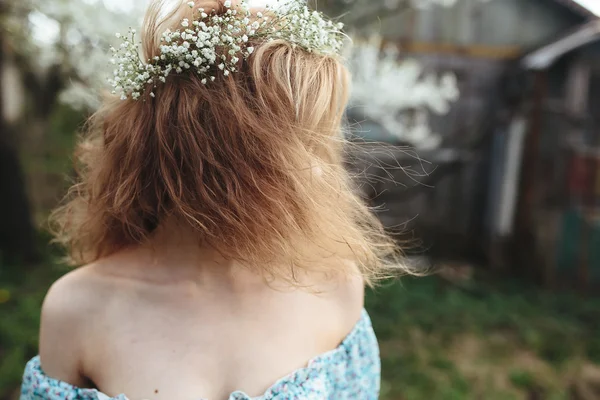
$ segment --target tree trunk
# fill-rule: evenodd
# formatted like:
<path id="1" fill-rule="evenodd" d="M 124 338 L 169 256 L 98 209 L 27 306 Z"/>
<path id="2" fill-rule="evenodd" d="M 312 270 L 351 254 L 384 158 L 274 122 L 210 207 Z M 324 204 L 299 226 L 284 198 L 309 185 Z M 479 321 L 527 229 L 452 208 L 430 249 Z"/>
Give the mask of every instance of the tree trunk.
<path id="1" fill-rule="evenodd" d="M 37 257 L 35 242 L 35 236 L 30 212 L 28 199 L 26 193 L 24 176 L 12 138 L 11 128 L 4 115 L 4 102 L 7 95 L 3 89 L 2 74 L 0 74 L 0 209 L 0 262 L 16 263 L 20 262 L 31 263 L 35 261 Z M 0 72 L 4 65 L 5 47 L 0 37 Z"/>

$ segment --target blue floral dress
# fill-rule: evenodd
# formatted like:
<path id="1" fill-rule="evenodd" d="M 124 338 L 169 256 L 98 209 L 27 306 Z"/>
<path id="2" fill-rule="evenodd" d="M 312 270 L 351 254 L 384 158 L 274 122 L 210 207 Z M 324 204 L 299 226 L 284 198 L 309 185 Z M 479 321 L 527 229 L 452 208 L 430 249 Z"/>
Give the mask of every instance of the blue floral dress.
<path id="1" fill-rule="evenodd" d="M 337 348 L 312 359 L 305 368 L 300 369 L 279 380 L 261 396 L 252 398 L 239 390 L 231 394 L 228 400 L 374 400 L 378 399 L 380 386 L 380 361 L 378 344 L 367 312 L 363 310 L 361 318 L 352 331 Z M 39 355 L 28 362 L 24 374 L 20 400 L 42 399 L 47 400 L 128 400 L 124 393 L 114 397 L 110 397 L 94 389 L 79 388 L 46 376 L 41 368 Z"/>

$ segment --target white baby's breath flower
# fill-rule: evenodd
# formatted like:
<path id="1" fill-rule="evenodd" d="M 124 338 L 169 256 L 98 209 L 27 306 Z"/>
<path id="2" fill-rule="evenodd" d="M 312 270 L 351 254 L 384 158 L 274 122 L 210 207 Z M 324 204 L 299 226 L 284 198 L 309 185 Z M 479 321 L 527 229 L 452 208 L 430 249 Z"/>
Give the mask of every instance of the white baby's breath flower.
<path id="1" fill-rule="evenodd" d="M 192 20 L 182 19 L 181 28 L 175 31 L 166 30 L 160 37 L 160 53 L 144 63 L 138 58 L 139 50 L 134 38 L 135 30 L 130 28 L 128 37 L 117 34 L 117 38 L 122 41 L 119 48 L 111 48 L 115 65 L 114 77 L 110 82 L 116 94 L 120 94 L 122 98 L 139 99 L 147 85 L 167 82 L 166 78 L 173 71 L 181 73 L 194 67 L 194 72 L 200 76 L 202 83 L 215 80 L 215 70 L 222 70 L 225 77 L 236 71 L 239 62 L 253 54 L 255 47 L 248 44 L 259 42 L 270 42 L 276 39 L 285 41 L 308 52 L 314 52 L 326 55 L 338 53 L 342 46 L 341 24 L 325 20 L 319 12 L 311 12 L 302 0 L 289 0 L 289 6 L 281 10 L 269 8 L 273 14 L 273 23 L 266 23 L 271 19 L 260 12 L 256 14 L 260 21 L 250 21 L 251 13 L 247 0 L 243 0 L 232 10 L 232 0 L 226 0 L 223 5 L 228 9 L 224 15 L 208 15 L 202 8 L 198 8 L 199 18 Z M 194 9 L 195 1 L 188 1 L 187 5 Z M 285 24 L 278 24 L 278 20 L 285 20 Z M 154 91 L 150 91 L 150 97 L 154 97 Z"/>

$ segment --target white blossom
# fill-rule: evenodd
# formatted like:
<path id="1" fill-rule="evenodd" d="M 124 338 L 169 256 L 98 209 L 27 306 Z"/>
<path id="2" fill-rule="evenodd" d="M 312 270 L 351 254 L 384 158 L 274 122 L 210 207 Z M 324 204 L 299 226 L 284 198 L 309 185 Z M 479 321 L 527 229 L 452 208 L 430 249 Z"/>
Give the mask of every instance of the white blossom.
<path id="1" fill-rule="evenodd" d="M 458 99 L 459 93 L 455 76 L 447 73 L 439 77 L 431 74 L 423 75 L 423 70 L 420 64 L 413 60 L 398 61 L 399 57 L 397 50 L 390 48 L 381 51 L 381 39 L 375 37 L 365 43 L 357 43 L 347 56 L 349 60 L 353 79 L 351 98 L 351 106 L 362 110 L 367 118 L 380 124 L 388 133 L 401 139 L 418 149 L 437 147 L 441 144 L 441 136 L 431 131 L 429 124 L 429 113 L 442 115 L 448 113 L 451 104 Z M 403 111 L 412 111 L 412 117 L 407 117 Z"/>

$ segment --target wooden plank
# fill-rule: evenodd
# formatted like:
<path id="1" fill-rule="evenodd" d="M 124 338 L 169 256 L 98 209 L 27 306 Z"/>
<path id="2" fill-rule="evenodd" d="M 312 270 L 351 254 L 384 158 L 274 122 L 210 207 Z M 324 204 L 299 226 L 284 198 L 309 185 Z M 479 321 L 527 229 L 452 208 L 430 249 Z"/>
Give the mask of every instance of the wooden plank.
<path id="1" fill-rule="evenodd" d="M 537 205 L 536 201 L 537 175 L 539 155 L 539 149 L 543 120 L 542 112 L 544 100 L 546 97 L 548 86 L 546 71 L 537 71 L 534 76 L 534 85 L 530 111 L 528 128 L 522 160 L 521 171 L 521 177 L 516 219 L 514 241 L 517 252 L 518 264 L 532 268 L 538 265 L 537 254 L 531 250 L 535 247 L 535 224 L 534 213 Z"/>
<path id="2" fill-rule="evenodd" d="M 571 115 L 583 115 L 587 114 L 588 109 L 589 87 L 591 74 L 591 70 L 589 61 L 584 59 L 578 58 L 570 67 L 568 75 L 567 87 L 566 104 L 567 108 Z"/>
<path id="3" fill-rule="evenodd" d="M 531 229 L 532 218 L 532 214 L 535 208 L 536 171 L 538 166 L 538 158 L 539 146 L 543 121 L 542 116 L 542 109 L 547 90 L 547 77 L 545 71 L 540 71 L 535 73 L 534 94 L 530 120 L 530 129 L 528 134 L 523 165 L 523 178 L 522 182 L 523 194 L 523 198 L 521 204 L 520 221 L 519 225 L 527 230 Z"/>
<path id="4" fill-rule="evenodd" d="M 401 52 L 406 53 L 446 55 L 452 55 L 464 57 L 498 60 L 508 60 L 517 58 L 523 54 L 523 49 L 519 46 L 495 46 L 474 44 L 464 45 L 440 42 L 422 42 L 416 41 L 388 40 L 383 43 L 388 44 L 397 45 Z"/>

